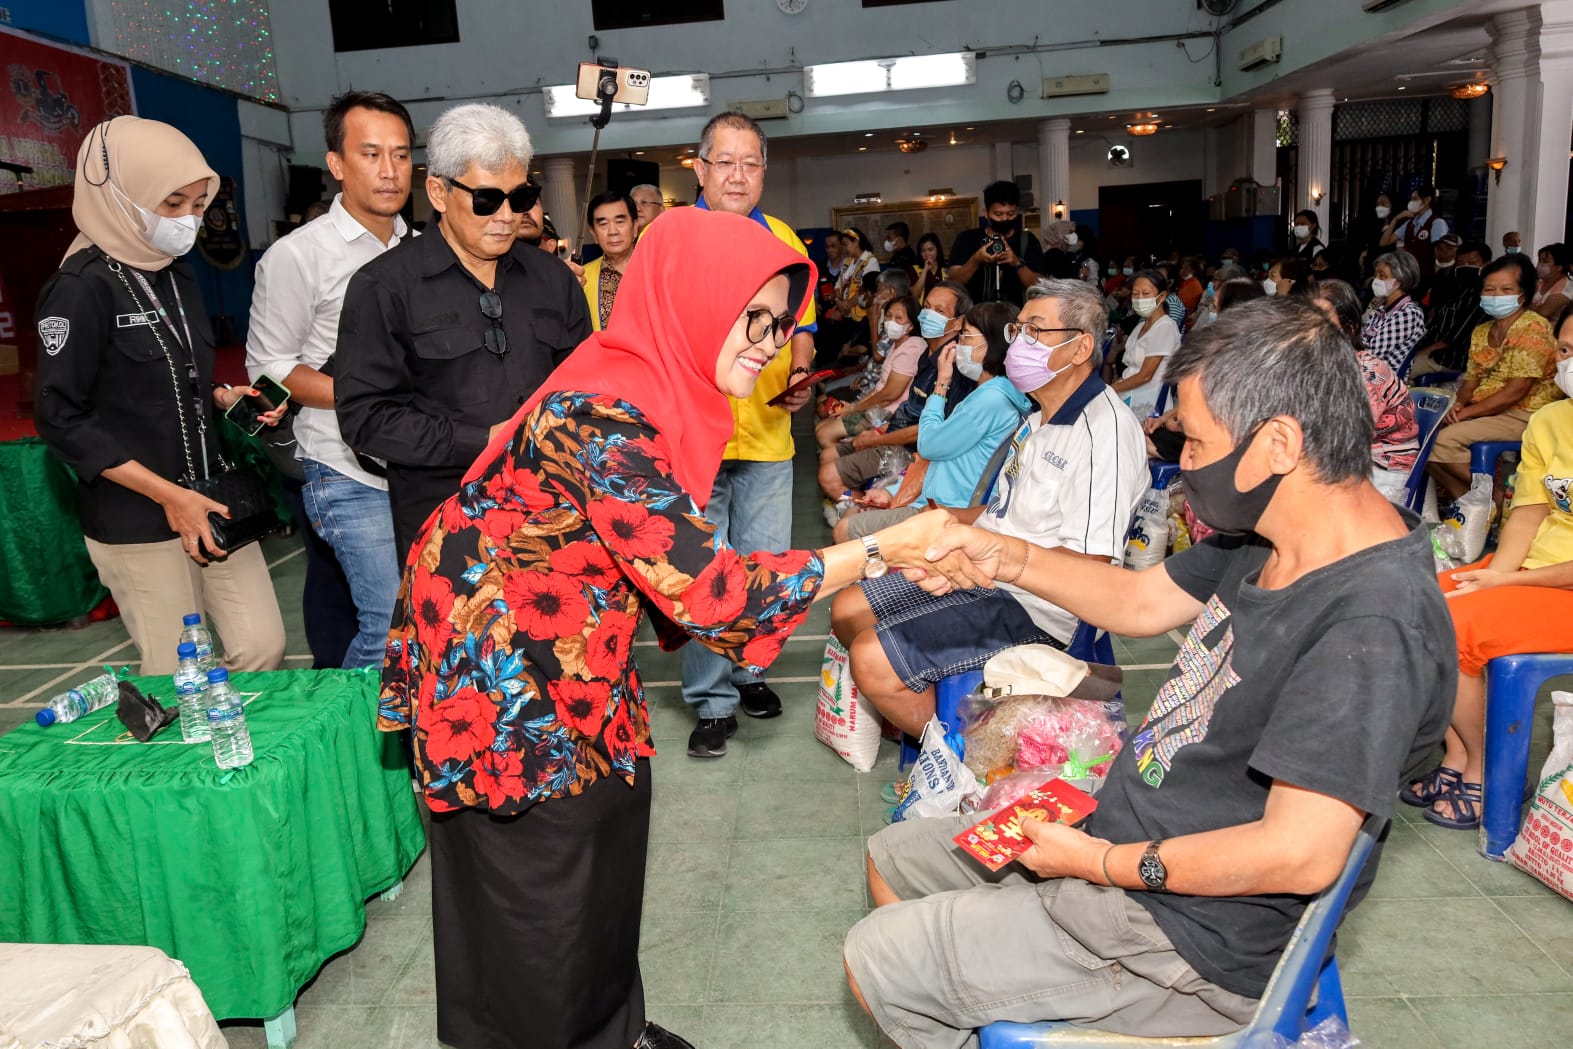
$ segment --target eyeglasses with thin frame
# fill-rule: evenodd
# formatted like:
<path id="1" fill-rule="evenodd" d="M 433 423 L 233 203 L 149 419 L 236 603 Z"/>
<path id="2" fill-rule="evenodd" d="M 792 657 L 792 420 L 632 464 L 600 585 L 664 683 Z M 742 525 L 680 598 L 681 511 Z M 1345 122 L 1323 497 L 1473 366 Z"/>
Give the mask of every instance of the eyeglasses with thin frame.
<path id="1" fill-rule="evenodd" d="M 1084 334 L 1081 329 L 1060 327 L 1039 327 L 1028 322 L 1012 322 L 1005 325 L 1004 332 L 1007 340 L 1012 342 L 1024 334 L 1034 344 L 1044 344 L 1043 336 L 1053 333 L 1072 333 L 1076 335 Z"/>
<path id="2" fill-rule="evenodd" d="M 796 320 L 791 314 L 773 315 L 768 308 L 756 308 L 746 311 L 746 334 L 750 343 L 756 344 L 773 335 L 774 345 L 778 348 L 784 347 L 791 338 L 795 330 Z"/>
<path id="3" fill-rule="evenodd" d="M 704 160 L 707 166 L 712 168 L 725 179 L 729 178 L 735 173 L 741 173 L 745 179 L 751 181 L 760 178 L 765 167 L 763 163 L 753 160 L 728 160 Z"/>
<path id="4" fill-rule="evenodd" d="M 540 198 L 541 188 L 530 179 L 509 191 L 494 187 L 472 188 L 454 178 L 445 180 L 453 187 L 469 193 L 472 200 L 472 210 L 477 217 L 485 217 L 496 213 L 506 199 L 515 214 L 521 214 L 532 209 Z"/>
<path id="5" fill-rule="evenodd" d="M 488 291 L 480 294 L 479 303 L 482 314 L 490 321 L 492 326 L 485 332 L 484 347 L 499 359 L 505 358 L 509 350 L 506 333 L 502 325 L 503 305 L 500 295 L 494 291 Z"/>

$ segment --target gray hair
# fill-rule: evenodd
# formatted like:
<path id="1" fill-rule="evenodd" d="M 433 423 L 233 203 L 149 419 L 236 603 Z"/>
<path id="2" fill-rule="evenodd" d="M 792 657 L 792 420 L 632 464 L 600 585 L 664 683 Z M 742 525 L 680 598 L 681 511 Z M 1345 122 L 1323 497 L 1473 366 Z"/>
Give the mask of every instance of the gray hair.
<path id="1" fill-rule="evenodd" d="M 1026 288 L 1023 304 L 1042 298 L 1053 299 L 1057 304 L 1060 322 L 1063 326 L 1086 332 L 1092 337 L 1094 348 L 1091 363 L 1094 368 L 1101 367 L 1103 354 L 1103 340 L 1108 324 L 1108 314 L 1102 294 L 1091 285 L 1083 281 L 1066 278 L 1043 278 Z"/>
<path id="2" fill-rule="evenodd" d="M 966 287 L 958 282 L 948 279 L 937 282 L 933 290 L 944 289 L 951 293 L 956 300 L 955 317 L 962 318 L 974 307 L 974 301 Z"/>
<path id="3" fill-rule="evenodd" d="M 876 287 L 883 287 L 890 288 L 897 297 L 910 293 L 912 285 L 909 277 L 905 270 L 899 267 L 888 267 L 879 271 L 876 277 Z"/>
<path id="4" fill-rule="evenodd" d="M 1214 272 L 1213 281 L 1215 288 L 1229 281 L 1250 279 L 1250 274 L 1244 267 L 1234 263 L 1224 263 Z"/>
<path id="5" fill-rule="evenodd" d="M 714 146 L 715 131 L 719 128 L 726 128 L 753 133 L 758 139 L 762 163 L 768 164 L 767 141 L 764 131 L 756 121 L 742 113 L 732 111 L 728 111 L 711 118 L 703 128 L 697 152 L 700 160 L 708 162 Z"/>
<path id="6" fill-rule="evenodd" d="M 655 194 L 658 199 L 664 200 L 661 189 L 657 186 L 652 184 L 641 184 L 633 187 L 629 190 L 627 195 L 631 197 L 636 193 L 643 191 L 649 191 Z"/>
<path id="7" fill-rule="evenodd" d="M 1403 290 L 1407 292 L 1415 290 L 1419 285 L 1421 277 L 1418 261 L 1413 255 L 1405 251 L 1399 250 L 1380 255 L 1373 263 L 1373 269 L 1378 265 L 1386 265 L 1393 276 Z"/>
<path id="8" fill-rule="evenodd" d="M 450 180 L 461 177 L 472 162 L 478 167 L 490 171 L 501 171 L 511 159 L 527 169 L 533 157 L 532 143 L 524 124 L 517 116 L 497 106 L 481 103 L 472 103 L 455 107 L 442 113 L 429 131 L 427 153 L 428 175 Z"/>
<path id="9" fill-rule="evenodd" d="M 1164 380 L 1177 384 L 1189 377 L 1198 377 L 1208 411 L 1238 443 L 1262 422 L 1280 416 L 1292 417 L 1302 426 L 1304 458 L 1322 483 L 1340 484 L 1369 476 L 1375 425 L 1359 366 L 1346 338 L 1319 310 L 1299 300 L 1263 298 L 1227 310 L 1214 322 L 1192 333 L 1168 360 Z"/>

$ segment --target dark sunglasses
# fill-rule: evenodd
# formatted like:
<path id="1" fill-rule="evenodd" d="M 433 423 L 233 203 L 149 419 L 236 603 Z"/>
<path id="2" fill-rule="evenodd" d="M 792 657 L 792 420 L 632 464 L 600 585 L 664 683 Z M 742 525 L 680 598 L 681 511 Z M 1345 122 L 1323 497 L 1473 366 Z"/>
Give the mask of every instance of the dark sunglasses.
<path id="1" fill-rule="evenodd" d="M 756 308 L 746 312 L 746 334 L 750 343 L 758 343 L 773 334 L 774 345 L 778 348 L 785 346 L 791 338 L 796 326 L 796 318 L 789 314 L 775 316 L 767 308 Z"/>
<path id="2" fill-rule="evenodd" d="M 471 194 L 473 214 L 482 217 L 492 215 L 500 209 L 505 199 L 515 214 L 521 214 L 532 209 L 540 198 L 541 188 L 532 181 L 527 181 L 506 192 L 494 187 L 472 188 L 451 177 L 447 183 Z"/>
<path id="3" fill-rule="evenodd" d="M 499 359 L 505 357 L 509 349 L 505 331 L 502 326 L 503 305 L 499 294 L 494 291 L 488 291 L 481 294 L 479 300 L 480 309 L 484 316 L 491 321 L 492 327 L 485 332 L 484 347 Z"/>

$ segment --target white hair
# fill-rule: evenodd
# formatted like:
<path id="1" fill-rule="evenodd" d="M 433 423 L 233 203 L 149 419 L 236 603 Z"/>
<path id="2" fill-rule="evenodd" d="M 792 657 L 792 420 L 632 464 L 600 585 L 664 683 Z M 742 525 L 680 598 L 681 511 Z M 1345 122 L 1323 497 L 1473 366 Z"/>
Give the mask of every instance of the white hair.
<path id="1" fill-rule="evenodd" d="M 661 187 L 651 184 L 641 184 L 633 187 L 627 192 L 630 197 L 635 193 L 642 191 L 647 190 L 655 194 L 660 199 L 662 195 Z"/>
<path id="2" fill-rule="evenodd" d="M 454 107 L 441 114 L 428 133 L 427 166 L 429 175 L 445 179 L 460 178 L 472 162 L 478 167 L 490 171 L 501 171 L 511 159 L 527 169 L 534 155 L 531 139 L 522 121 L 514 114 L 491 104 L 473 103 Z"/>

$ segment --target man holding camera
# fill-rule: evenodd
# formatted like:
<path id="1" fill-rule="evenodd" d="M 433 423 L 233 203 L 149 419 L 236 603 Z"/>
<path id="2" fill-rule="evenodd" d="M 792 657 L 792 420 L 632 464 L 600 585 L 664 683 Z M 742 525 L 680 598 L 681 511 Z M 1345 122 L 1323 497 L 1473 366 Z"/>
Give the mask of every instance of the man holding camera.
<path id="1" fill-rule="evenodd" d="M 1021 306 L 1025 289 L 1039 280 L 1046 267 L 1041 246 L 1036 238 L 1025 233 L 1019 213 L 1020 193 L 1015 183 L 1001 180 L 990 184 L 984 188 L 985 218 L 978 229 L 965 230 L 958 234 L 953 244 L 948 276 L 965 285 L 975 302 L 1005 301 Z"/>

